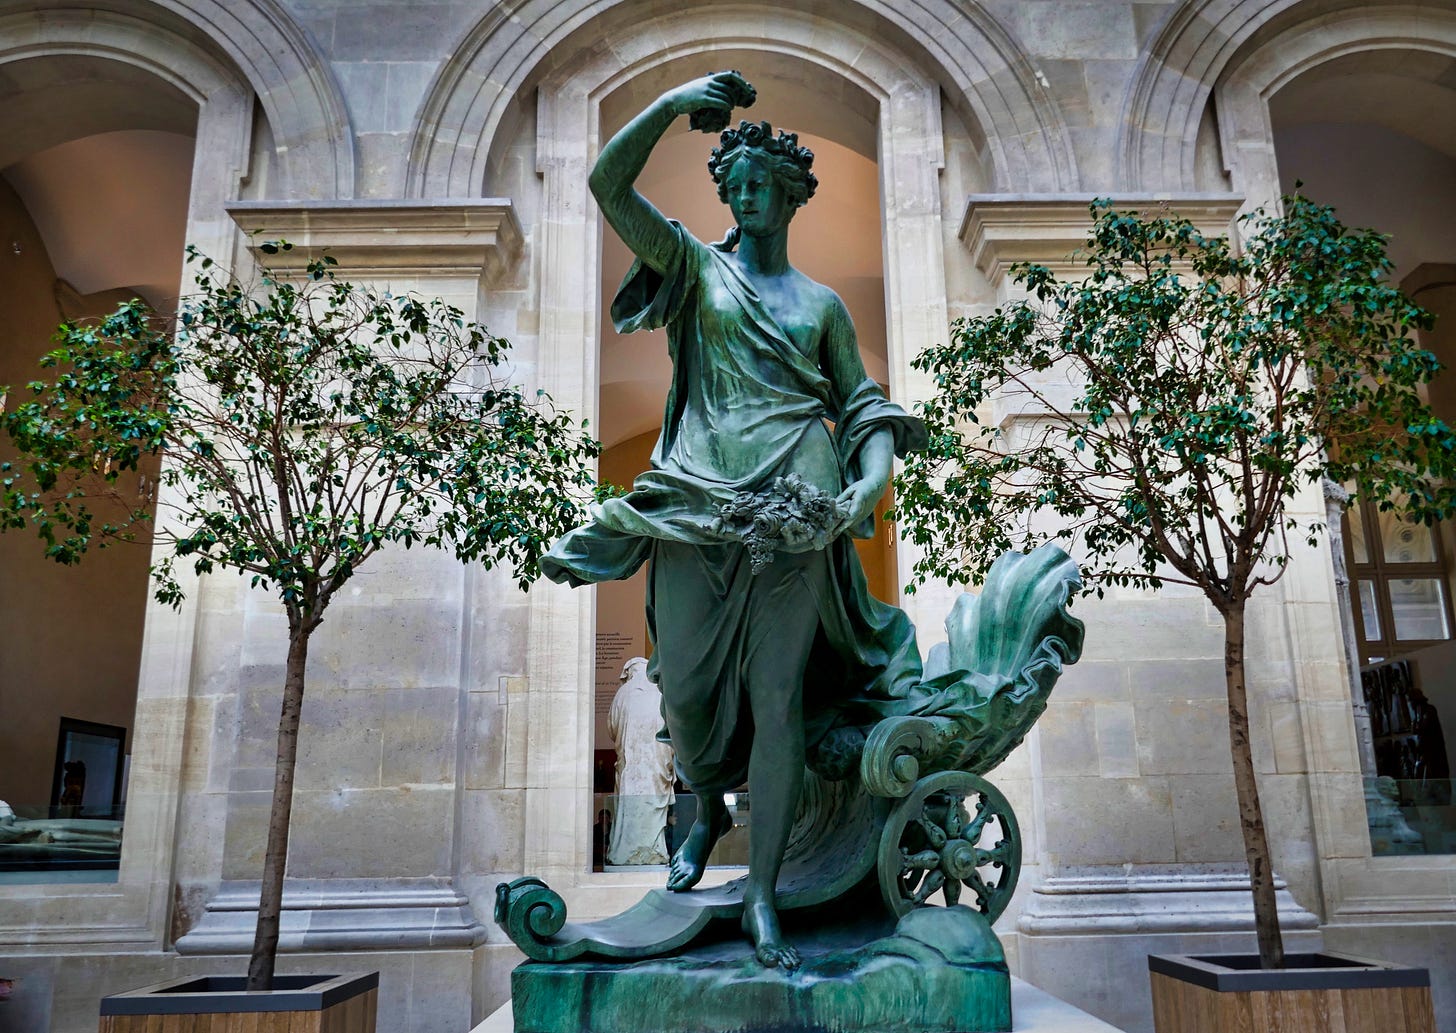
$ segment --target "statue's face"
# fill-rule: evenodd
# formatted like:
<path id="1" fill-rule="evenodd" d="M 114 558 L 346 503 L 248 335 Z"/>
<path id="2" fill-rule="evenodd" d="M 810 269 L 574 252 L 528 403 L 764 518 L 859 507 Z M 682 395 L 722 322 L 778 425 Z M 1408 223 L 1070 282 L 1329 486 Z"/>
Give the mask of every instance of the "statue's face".
<path id="1" fill-rule="evenodd" d="M 725 178 L 727 201 L 736 223 L 745 235 L 762 237 L 773 235 L 786 227 L 796 209 L 783 186 L 772 173 L 770 163 L 765 155 L 749 150 L 734 162 Z"/>

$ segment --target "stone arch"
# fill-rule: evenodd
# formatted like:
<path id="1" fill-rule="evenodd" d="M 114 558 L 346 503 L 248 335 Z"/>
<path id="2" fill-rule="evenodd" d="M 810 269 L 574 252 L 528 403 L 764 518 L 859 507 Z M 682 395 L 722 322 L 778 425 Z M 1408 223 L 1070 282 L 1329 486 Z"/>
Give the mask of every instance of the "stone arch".
<path id="1" fill-rule="evenodd" d="M 1429 20 L 1434 9 L 1359 5 L 1352 0 L 1186 0 L 1173 11 L 1144 52 L 1129 88 L 1118 148 L 1120 178 L 1133 190 L 1190 190 L 1195 183 L 1199 128 L 1218 80 L 1245 55 L 1291 30 L 1311 29 L 1331 18 L 1358 17 L 1386 22 L 1404 20 L 1406 29 Z M 1374 28 L 1366 21 L 1367 34 Z"/>
<path id="2" fill-rule="evenodd" d="M 88 53 L 142 66 L 200 101 L 200 92 L 239 75 L 257 96 L 275 138 L 282 190 L 342 199 L 354 196 L 353 136 L 347 112 L 329 66 L 311 39 L 277 0 L 145 0 L 114 10 L 54 9 L 33 2 L 4 15 L 0 60 L 57 53 Z"/>
<path id="3" fill-rule="evenodd" d="M 0 65 L 11 73 L 23 95 L 13 98 L 6 113 L 7 133 L 0 141 L 0 168 L 23 157 L 93 132 L 106 131 L 114 121 L 144 114 L 127 87 L 135 86 L 139 92 L 164 84 L 176 98 L 176 105 L 159 103 L 156 97 L 147 98 L 152 105 L 143 116 L 147 128 L 192 132 L 186 123 L 196 121 L 198 110 L 212 98 L 244 86 L 216 57 L 191 41 L 160 36 L 148 23 L 121 15 L 99 14 L 76 17 L 73 12 L 58 11 L 36 16 L 12 15 L 0 20 L 0 36 L 9 41 L 0 51 Z M 68 109 L 69 92 L 84 88 L 87 72 L 99 79 L 117 65 L 107 85 L 110 104 L 74 112 L 78 117 L 55 117 L 56 108 Z M 79 73 L 73 81 L 26 90 L 25 64 L 48 59 L 64 60 L 67 70 Z"/>
<path id="4" fill-rule="evenodd" d="M 994 190 L 1001 191 L 1064 191 L 1076 188 L 1077 170 L 1067 127 L 1056 104 L 1040 85 L 1021 47 L 999 23 L 977 5 L 959 5 L 940 0 L 859 0 L 834 7 L 834 19 L 776 8 L 773 37 L 765 31 L 765 7 L 712 5 L 696 0 L 644 26 L 640 6 L 632 0 L 604 0 L 576 9 L 547 0 L 517 0 L 494 7 L 478 24 L 436 76 L 417 121 L 407 176 L 407 193 L 412 197 L 479 196 L 485 179 L 488 147 L 532 86 L 564 61 L 587 60 L 617 28 L 630 26 L 649 47 L 660 23 L 697 15 L 720 27 L 717 36 L 699 37 L 700 41 L 756 46 L 791 45 L 808 51 L 848 33 L 894 50 L 929 74 L 950 100 L 983 135 Z M 569 56 L 563 44 L 589 24 L 591 41 Z M 786 15 L 794 38 L 785 38 L 779 18 Z"/>
<path id="5" fill-rule="evenodd" d="M 1364 55 L 1379 52 L 1423 52 L 1456 59 L 1456 11 L 1409 7 L 1403 5 L 1353 11 L 1338 11 L 1259 40 L 1222 74 L 1215 90 L 1220 138 L 1234 189 L 1245 196 L 1250 206 L 1275 202 L 1281 193 L 1274 147 L 1269 99 L 1296 79 L 1324 65 L 1346 65 Z"/>
<path id="6" fill-rule="evenodd" d="M 113 11 L 50 10 L 8 11 L 0 17 L 0 63 L 9 93 L 0 107 L 0 166 L 88 135 L 127 127 L 182 132 L 195 138 L 188 238 L 220 254 L 223 239 L 215 231 L 225 190 L 235 189 L 245 163 L 254 100 L 244 80 L 195 32 L 178 35 L 139 18 Z M 17 895 L 0 901 L 0 943 L 65 943 L 76 935 L 65 916 L 83 893 L 88 920 L 98 942 L 161 943 L 166 933 L 169 885 L 155 873 L 169 871 L 176 825 L 176 778 L 182 764 L 175 721 L 188 692 L 187 663 L 178 668 L 170 661 L 190 655 L 196 612 L 195 602 L 180 612 L 147 607 L 130 740 L 133 763 L 127 789 L 127 816 L 116 883 L 105 886 L 47 887 L 45 895 Z"/>

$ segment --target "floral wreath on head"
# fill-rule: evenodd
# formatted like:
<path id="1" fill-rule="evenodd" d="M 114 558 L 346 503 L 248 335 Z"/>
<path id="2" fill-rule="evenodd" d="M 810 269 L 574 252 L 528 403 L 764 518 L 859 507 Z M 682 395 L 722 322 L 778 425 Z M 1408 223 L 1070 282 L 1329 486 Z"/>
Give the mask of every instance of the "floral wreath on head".
<path id="1" fill-rule="evenodd" d="M 708 163 L 708 170 L 718 189 L 720 199 L 726 203 L 726 175 L 742 149 L 752 149 L 762 151 L 795 167 L 799 173 L 793 179 L 795 187 L 802 190 L 804 195 L 799 204 L 805 204 L 813 195 L 819 182 L 811 169 L 815 157 L 809 148 L 799 146 L 797 133 L 778 132 L 777 136 L 768 121 L 753 123 L 743 119 L 737 128 L 723 130 L 720 139 L 720 145 L 712 150 Z"/>

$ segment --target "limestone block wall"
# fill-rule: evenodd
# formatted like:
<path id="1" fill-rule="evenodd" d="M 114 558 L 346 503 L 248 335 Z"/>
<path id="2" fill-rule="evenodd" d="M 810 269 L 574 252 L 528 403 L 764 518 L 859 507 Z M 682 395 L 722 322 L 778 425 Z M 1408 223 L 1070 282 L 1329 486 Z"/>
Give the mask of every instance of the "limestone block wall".
<path id="1" fill-rule="evenodd" d="M 290 872 L 301 878 L 415 878 L 448 875 L 451 868 L 463 577 L 458 565 L 433 553 L 408 557 L 383 554 L 353 578 L 335 612 L 332 606 L 311 650 L 305 711 L 306 733 L 300 739 L 294 814 L 301 827 L 290 852 Z M 230 797 L 223 844 L 223 879 L 249 879 L 261 870 L 276 751 L 278 713 L 287 633 L 282 610 L 261 593 L 247 592 L 234 616 L 242 626 L 231 715 L 214 726 L 231 726 Z"/>

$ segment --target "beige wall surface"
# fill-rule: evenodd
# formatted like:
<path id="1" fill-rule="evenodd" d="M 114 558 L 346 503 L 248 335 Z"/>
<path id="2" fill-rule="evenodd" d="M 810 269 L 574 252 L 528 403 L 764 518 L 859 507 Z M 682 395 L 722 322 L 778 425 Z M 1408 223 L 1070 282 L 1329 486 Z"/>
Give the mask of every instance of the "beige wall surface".
<path id="1" fill-rule="evenodd" d="M 16 0 L 0 5 L 0 121 L 5 164 L 102 128 L 181 131 L 168 106 L 198 112 L 186 236 L 242 272 L 253 264 L 242 229 L 283 224 L 311 246 L 333 245 L 357 279 L 446 296 L 514 342 L 513 374 L 632 446 L 637 467 L 659 420 L 661 363 L 615 347 L 601 314 L 622 262 L 583 183 L 604 136 L 667 84 L 726 66 L 753 69 L 767 117 L 818 136 L 828 165 L 841 156 L 860 198 L 828 209 L 821 259 L 840 263 L 873 374 L 909 404 L 934 386 L 908 362 L 957 316 L 981 314 L 1017 296 L 1005 267 L 1016 259 L 1068 264 L 1095 195 L 1186 210 L 1219 230 L 1240 205 L 1271 201 L 1291 173 L 1396 230 L 1400 266 L 1456 262 L 1450 213 L 1456 4 L 1351 4 L 1329 0 L 984 0 L 859 0 L 815 5 L 658 0 L 357 3 L 352 0 L 152 0 L 96 8 Z M 305 709 L 287 958 L 381 966 L 381 1028 L 459 1032 L 503 1001 L 517 952 L 489 922 L 495 883 L 525 872 L 546 877 L 581 918 L 620 911 L 661 874 L 589 872 L 596 633 L 607 623 L 640 631 L 640 604 L 540 583 L 522 594 L 507 577 L 413 551 L 372 567 L 320 632 Z M 226 575 L 202 580 L 180 614 L 143 602 L 144 585 L 105 607 L 10 539 L 0 538 L 0 738 L 52 752 L 58 695 L 36 699 L 48 678 L 99 687 L 130 721 L 124 693 L 140 696 L 135 732 L 145 817 L 126 839 L 119 890 L 0 885 L 0 970 L 26 979 L 9 1009 L 36 1029 L 83 1030 L 101 992 L 238 960 L 256 868 L 281 663 L 277 608 Z M 1149 1028 L 1139 966 L 1148 950 L 1236 948 L 1251 943 L 1227 751 L 1217 615 L 1195 594 L 1119 591 L 1075 605 L 1088 626 L 1086 655 L 1058 687 L 1041 725 L 993 777 L 1015 804 L 1025 836 L 1025 876 L 1000 931 L 1018 972 L 1131 1031 Z M 1328 551 L 1300 547 L 1285 581 L 1258 601 L 1249 630 L 1255 747 L 1293 941 L 1421 954 L 1432 965 L 1442 1018 L 1456 1015 L 1456 867 L 1451 858 L 1371 858 Z M 0 382 L 19 380 L 53 323 L 52 279 L 7 193 L 0 215 Z M 707 140 L 675 129 L 663 146 L 684 163 L 655 182 L 667 204 L 704 186 Z M 928 649 L 958 590 L 935 584 L 904 600 Z M 134 623 L 104 639 L 91 614 L 129 609 Z M 889 560 L 888 596 L 915 558 L 902 544 Z M 37 762 L 0 747 L 0 798 L 8 765 L 34 772 Z M 83 981 L 60 977 L 66 952 L 85 953 Z M 1329 158 L 1378 136 L 1385 141 L 1340 167 Z M 710 204 L 701 233 L 716 235 L 724 219 Z M 18 639 L 44 661 L 15 661 Z"/>
<path id="2" fill-rule="evenodd" d="M 60 719 L 64 717 L 130 729 L 133 719 L 147 585 L 147 551 L 144 545 L 119 544 L 92 552 L 81 566 L 64 567 L 43 556 L 43 542 L 25 532 L 0 536 L 0 716 L 0 798 L 15 806 L 44 806 L 50 804 Z M 57 301 L 57 280 L 42 239 L 15 191 L 0 177 L 0 313 L 0 385 L 11 385 L 10 404 L 22 403 L 32 395 L 23 385 L 43 374 L 37 360 L 52 347 L 50 339 L 63 315 Z M 124 298 L 120 292 L 79 299 L 72 318 L 105 314 Z"/>

